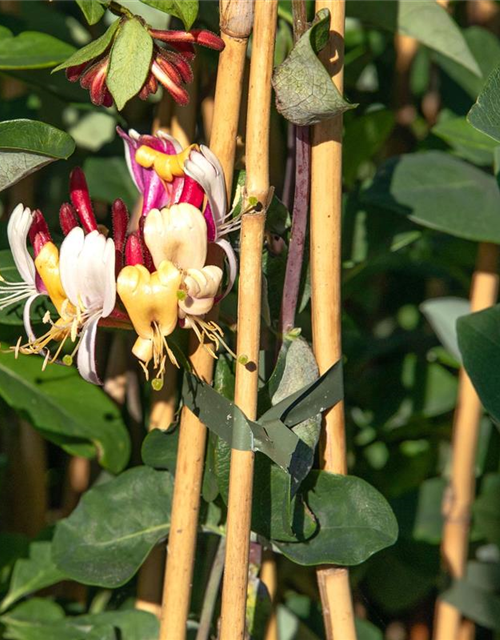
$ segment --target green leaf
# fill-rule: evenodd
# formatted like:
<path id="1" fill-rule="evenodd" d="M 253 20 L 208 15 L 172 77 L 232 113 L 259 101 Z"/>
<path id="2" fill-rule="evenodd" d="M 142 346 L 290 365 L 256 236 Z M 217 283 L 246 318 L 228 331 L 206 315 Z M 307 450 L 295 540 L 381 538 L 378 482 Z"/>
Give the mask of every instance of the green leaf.
<path id="1" fill-rule="evenodd" d="M 190 30 L 198 14 L 199 6 L 199 0 L 141 0 L 143 3 L 153 7 L 163 12 L 181 19 L 186 30 Z"/>
<path id="2" fill-rule="evenodd" d="M 367 620 L 356 618 L 355 621 L 356 634 L 357 640 L 383 640 L 383 636 L 381 631 L 373 624 Z"/>
<path id="3" fill-rule="evenodd" d="M 117 632 L 117 636 L 122 640 L 157 640 L 159 633 L 159 621 L 156 616 L 148 612 L 131 609 L 132 610 L 105 611 L 101 613 L 90 615 L 83 615 L 66 619 L 67 623 L 73 625 L 74 627 L 83 629 L 89 625 L 93 627 L 112 626 Z"/>
<path id="4" fill-rule="evenodd" d="M 103 485 L 94 487 L 86 492 L 74 512 L 67 518 L 57 523 L 53 542 L 53 556 L 58 567 L 72 578 L 85 584 L 114 588 L 125 584 L 138 570 L 155 544 L 168 533 L 170 525 L 170 514 L 173 485 L 173 477 L 169 472 L 156 471 L 148 467 L 137 467 L 127 471 Z M 92 527 L 87 526 L 91 521 Z"/>
<path id="5" fill-rule="evenodd" d="M 498 105 L 500 98 L 500 65 L 490 75 L 475 103 L 469 112 L 467 117 L 470 124 L 483 133 L 492 138 L 496 141 L 500 143 L 500 115 L 498 109 Z"/>
<path id="6" fill-rule="evenodd" d="M 0 123 L 0 191 L 14 184 L 23 178 L 46 165 L 58 159 L 67 159 L 73 152 L 76 144 L 68 134 L 47 124 L 30 120 L 20 119 Z"/>
<path id="7" fill-rule="evenodd" d="M 107 85 L 115 101 L 117 107 L 120 111 L 129 100 L 139 92 L 146 81 L 150 68 L 153 50 L 153 41 L 149 33 L 138 18 L 132 18 L 123 22 L 112 48 L 107 81 Z"/>
<path id="8" fill-rule="evenodd" d="M 77 51 L 70 57 L 52 71 L 52 73 L 73 66 L 77 66 L 98 57 L 106 51 L 111 44 L 119 27 L 121 24 L 121 20 L 114 21 L 103 35 Z"/>
<path id="9" fill-rule="evenodd" d="M 343 141 L 343 155 L 344 179 L 348 185 L 352 185 L 356 179 L 361 165 L 369 160 L 381 149 L 391 133 L 395 124 L 394 114 L 389 109 L 378 109 L 354 118 L 345 124 L 345 131 Z"/>
<path id="10" fill-rule="evenodd" d="M 458 319 L 457 323 L 459 348 L 462 355 L 464 366 L 480 398 L 483 405 L 497 423 L 500 423 L 500 397 L 498 393 L 500 382 L 500 370 L 496 364 L 500 358 L 500 305 Z"/>
<path id="11" fill-rule="evenodd" d="M 443 152 L 430 151 L 421 153 L 403 155 L 392 158 L 383 164 L 377 173 L 370 187 L 361 193 L 362 201 L 403 214 L 418 224 L 469 240 L 500 243 L 500 196 L 495 178 L 472 166 Z"/>
<path id="12" fill-rule="evenodd" d="M 51 542 L 45 541 L 33 542 L 30 546 L 30 555 L 28 559 L 21 558 L 15 564 L 8 593 L 0 605 L 0 611 L 4 611 L 21 598 L 29 594 L 64 580 L 67 577 L 57 568 L 52 559 L 51 552 Z"/>
<path id="13" fill-rule="evenodd" d="M 33 31 L 27 31 L 15 36 L 5 29 L 0 32 L 0 69 L 4 70 L 23 69 L 36 69 L 50 67 L 60 62 L 73 53 L 75 49 L 72 45 L 65 43 L 50 35 Z"/>
<path id="14" fill-rule="evenodd" d="M 475 501 L 473 506 L 474 524 L 478 534 L 489 542 L 498 545 L 500 544 L 500 474 L 488 474 L 483 480 L 480 494 Z"/>
<path id="15" fill-rule="evenodd" d="M 493 166 L 494 150 L 498 145 L 491 138 L 475 129 L 469 124 L 465 118 L 452 118 L 454 119 L 444 121 L 433 127 L 432 133 L 447 142 L 457 155 L 480 166 Z"/>
<path id="16" fill-rule="evenodd" d="M 90 192 L 94 200 L 99 200 L 108 204 L 112 204 L 116 198 L 120 197 L 127 205 L 130 211 L 132 211 L 137 200 L 137 190 L 131 178 L 124 158 L 116 156 L 110 157 L 91 157 L 87 158 L 84 164 L 84 169 Z"/>
<path id="17" fill-rule="evenodd" d="M 438 338 L 447 351 L 459 362 L 461 362 L 461 357 L 458 345 L 458 341 L 456 324 L 459 317 L 470 314 L 470 302 L 466 299 L 451 297 L 444 298 L 433 298 L 426 301 L 420 305 L 420 310 L 425 316 L 432 327 Z"/>
<path id="18" fill-rule="evenodd" d="M 432 58 L 454 82 L 458 84 L 474 101 L 483 87 L 485 80 L 500 62 L 500 44 L 496 35 L 484 28 L 476 26 L 472 26 L 463 30 L 462 32 L 468 47 L 476 61 L 481 71 L 482 77 L 480 77 L 466 68 L 459 62 L 451 59 L 440 53 L 434 53 Z"/>
<path id="19" fill-rule="evenodd" d="M 152 429 L 143 441 L 141 452 L 142 459 L 145 465 L 157 469 L 169 471 L 173 475 L 175 475 L 175 470 L 179 437 L 179 428 L 164 431 L 159 429 Z"/>
<path id="20" fill-rule="evenodd" d="M 20 356 L 16 360 L 13 353 L 0 353 L 0 396 L 14 409 L 27 414 L 35 427 L 41 431 L 44 436 L 58 443 L 86 440 L 94 445 L 101 465 L 115 473 L 120 472 L 128 462 L 130 451 L 130 440 L 119 410 L 100 388 L 85 382 L 74 368 L 61 366 L 54 364 L 41 371 L 42 359 L 36 356 Z"/>
<path id="21" fill-rule="evenodd" d="M 272 81 L 276 96 L 276 107 L 279 113 L 294 124 L 304 126 L 314 124 L 333 117 L 357 106 L 348 103 L 342 96 L 317 55 L 327 45 L 329 34 L 330 14 L 328 9 L 321 9 L 316 15 L 312 25 L 298 41 L 285 61 L 274 70 Z"/>
<path id="22" fill-rule="evenodd" d="M 465 579 L 456 581 L 450 589 L 441 594 L 441 599 L 457 608 L 463 615 L 484 627 L 500 631 L 500 597 L 494 594 L 478 585 L 470 583 Z"/>
<path id="23" fill-rule="evenodd" d="M 0 621 L 6 628 L 4 638 L 12 640 L 116 640 L 116 634 L 111 624 L 92 627 L 88 625 L 77 626 L 74 622 L 79 618 L 64 618 L 64 611 L 58 604 L 46 599 L 34 598 L 19 605 L 15 609 L 0 617 Z"/>
<path id="24" fill-rule="evenodd" d="M 303 483 L 306 502 L 319 524 L 318 532 L 309 540 L 299 543 L 277 543 L 278 548 L 289 558 L 297 563 L 310 566 L 321 564 L 354 565 L 361 563 L 380 550 L 392 545 L 396 541 L 398 533 L 397 522 L 392 511 L 383 496 L 362 479 L 351 476 L 334 475 L 324 471 L 313 471 Z"/>
<path id="25" fill-rule="evenodd" d="M 409 2 L 405 0 L 351 0 L 347 5 L 347 12 L 349 16 L 355 17 L 379 27 L 413 37 L 423 44 L 457 62 L 477 76 L 481 76 L 481 72 L 459 28 L 445 9 L 434 0 L 413 0 Z"/>
<path id="26" fill-rule="evenodd" d="M 86 19 L 89 24 L 92 25 L 96 24 L 103 16 L 106 11 L 106 6 L 104 6 L 104 3 L 99 0 L 76 0 Z"/>

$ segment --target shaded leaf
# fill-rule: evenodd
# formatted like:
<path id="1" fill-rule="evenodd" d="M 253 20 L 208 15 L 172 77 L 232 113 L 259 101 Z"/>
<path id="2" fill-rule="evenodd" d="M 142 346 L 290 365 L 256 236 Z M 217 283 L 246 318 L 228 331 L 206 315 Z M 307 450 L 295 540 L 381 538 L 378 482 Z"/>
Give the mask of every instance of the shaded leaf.
<path id="1" fill-rule="evenodd" d="M 498 392 L 500 385 L 500 370 L 497 364 L 500 358 L 500 305 L 458 319 L 457 324 L 459 349 L 462 355 L 464 366 L 480 398 L 483 405 L 497 423 L 500 423 L 500 396 Z"/>
<path id="2" fill-rule="evenodd" d="M 466 299 L 451 297 L 444 298 L 435 298 L 427 300 L 420 305 L 420 309 L 429 322 L 441 343 L 450 354 L 459 362 L 462 361 L 458 344 L 457 329 L 456 324 L 459 317 L 470 314 L 470 302 Z"/>
<path id="3" fill-rule="evenodd" d="M 7 188 L 38 169 L 58 159 L 67 159 L 73 152 L 76 144 L 68 134 L 45 123 L 29 120 L 19 119 L 0 123 L 0 191 Z"/>
<path id="4" fill-rule="evenodd" d="M 169 471 L 173 475 L 175 475 L 175 470 L 179 437 L 179 428 L 164 431 L 160 429 L 152 429 L 143 441 L 141 452 L 142 459 L 145 465 L 157 469 Z"/>
<path id="5" fill-rule="evenodd" d="M 321 9 L 317 14 L 312 25 L 297 42 L 290 54 L 282 64 L 274 70 L 272 81 L 276 96 L 276 108 L 285 118 L 297 125 L 311 125 L 333 117 L 357 106 L 350 104 L 343 98 L 317 55 L 327 44 L 329 36 L 330 14 L 328 9 Z"/>
<path id="6" fill-rule="evenodd" d="M 465 118 L 452 118 L 454 119 L 444 121 L 433 127 L 432 133 L 447 142 L 458 156 L 481 166 L 493 166 L 494 149 L 498 146 L 493 140 L 470 125 Z"/>
<path id="7" fill-rule="evenodd" d="M 199 6 L 199 0 L 141 0 L 143 3 L 153 7 L 163 12 L 181 19 L 184 24 L 185 29 L 190 30 L 198 14 Z"/>
<path id="8" fill-rule="evenodd" d="M 470 124 L 478 130 L 500 143 L 500 116 L 498 108 L 500 97 L 500 67 L 497 67 L 490 75 L 475 103 L 469 112 L 467 117 Z"/>
<path id="9" fill-rule="evenodd" d="M 38 542 L 34 542 L 30 545 L 29 558 L 21 558 L 15 564 L 11 579 L 9 590 L 0 607 L 0 611 L 4 611 L 21 598 L 29 594 L 59 582 L 66 577 L 56 566 L 52 559 L 51 552 L 51 542 L 47 541 L 42 541 Z"/>
<path id="10" fill-rule="evenodd" d="M 307 541 L 299 543 L 277 543 L 278 548 L 289 558 L 298 564 L 309 565 L 327 564 L 354 565 L 361 563 L 378 551 L 394 544 L 398 534 L 397 522 L 391 509 L 382 495 L 362 479 L 351 476 L 334 475 L 324 471 L 313 471 L 303 483 L 305 499 L 319 524 L 318 532 Z"/>
<path id="11" fill-rule="evenodd" d="M 85 17 L 87 21 L 90 25 L 96 24 L 103 16 L 106 10 L 104 3 L 99 0 L 76 0 Z"/>
<path id="12" fill-rule="evenodd" d="M 84 169 L 89 189 L 93 199 L 101 201 L 108 204 L 112 204 L 116 198 L 120 197 L 127 205 L 130 211 L 132 211 L 137 200 L 137 191 L 131 178 L 127 168 L 125 158 L 116 156 L 106 158 L 94 157 L 93 156 L 86 159 L 84 165 Z"/>
<path id="13" fill-rule="evenodd" d="M 454 582 L 451 588 L 441 594 L 441 599 L 457 608 L 464 616 L 489 629 L 500 630 L 500 597 L 481 587 L 471 583 L 465 579 Z"/>
<path id="14" fill-rule="evenodd" d="M 58 567 L 72 578 L 85 584 L 114 588 L 125 584 L 138 570 L 155 544 L 168 533 L 170 525 L 170 514 L 173 485 L 173 477 L 169 472 L 156 471 L 148 467 L 136 467 L 125 472 L 103 485 L 94 487 L 85 493 L 75 511 L 67 518 L 57 523 L 53 543 L 53 556 Z M 92 527 L 87 526 L 89 522 L 93 523 Z"/>
<path id="15" fill-rule="evenodd" d="M 379 27 L 413 37 L 423 44 L 457 62 L 478 76 L 481 76 L 481 72 L 459 28 L 445 9 L 434 0 L 413 0 L 409 2 L 405 0 L 350 0 L 347 4 L 347 14 Z"/>
<path id="16" fill-rule="evenodd" d="M 34 69 L 50 67 L 60 62 L 72 54 L 75 50 L 73 46 L 50 35 L 33 31 L 27 31 L 15 36 L 6 29 L 2 29 L 0 33 L 0 69 L 4 70 L 21 69 Z"/>
<path id="17" fill-rule="evenodd" d="M 139 92 L 146 81 L 150 68 L 153 50 L 153 41 L 149 33 L 138 18 L 132 18 L 123 22 L 114 42 L 110 58 L 110 63 L 107 80 L 107 86 L 115 101 L 117 107 L 120 111 L 129 100 Z"/>
<path id="18" fill-rule="evenodd" d="M 473 506 L 474 524 L 478 534 L 489 542 L 496 544 L 500 544 L 500 474 L 488 474 L 483 480 L 480 494 L 476 499 Z"/>
<path id="19" fill-rule="evenodd" d="M 77 66 L 98 57 L 106 51 L 111 44 L 118 28 L 122 25 L 120 20 L 115 20 L 103 35 L 77 51 L 70 57 L 52 71 L 52 73 L 73 66 Z"/>
<path id="20" fill-rule="evenodd" d="M 44 436 L 63 446 L 65 442 L 84 441 L 92 443 L 102 466 L 116 473 L 120 472 L 128 462 L 130 451 L 130 440 L 119 410 L 100 388 L 85 382 L 74 368 L 54 364 L 41 371 L 42 358 L 35 356 L 20 356 L 16 360 L 13 353 L 0 353 L 0 396 L 14 409 L 28 415 L 34 426 L 42 432 Z"/>
<path id="21" fill-rule="evenodd" d="M 392 158 L 383 164 L 378 171 L 372 183 L 361 195 L 363 201 L 403 214 L 418 224 L 469 240 L 500 243 L 500 197 L 496 180 L 482 171 L 444 152 L 431 151 L 421 153 L 404 155 Z"/>

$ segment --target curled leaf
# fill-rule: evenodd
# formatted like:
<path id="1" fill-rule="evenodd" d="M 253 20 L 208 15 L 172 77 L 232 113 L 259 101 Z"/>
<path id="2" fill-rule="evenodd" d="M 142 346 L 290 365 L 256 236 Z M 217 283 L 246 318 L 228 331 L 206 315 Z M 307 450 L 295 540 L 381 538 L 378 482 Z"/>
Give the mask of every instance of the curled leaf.
<path id="1" fill-rule="evenodd" d="M 357 106 L 349 103 L 344 99 L 333 82 L 317 55 L 326 45 L 329 37 L 330 19 L 330 13 L 328 9 L 321 9 L 317 14 L 311 26 L 299 40 L 285 61 L 274 70 L 272 82 L 276 95 L 276 108 L 284 117 L 296 125 L 303 126 L 314 124 L 333 117 Z"/>

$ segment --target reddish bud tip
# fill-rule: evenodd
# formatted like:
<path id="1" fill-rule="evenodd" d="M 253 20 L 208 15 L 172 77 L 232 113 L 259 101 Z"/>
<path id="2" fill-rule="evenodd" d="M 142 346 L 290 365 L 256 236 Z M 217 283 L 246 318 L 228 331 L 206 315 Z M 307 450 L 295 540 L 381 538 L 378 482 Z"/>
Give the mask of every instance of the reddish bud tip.
<path id="1" fill-rule="evenodd" d="M 36 245 L 38 244 L 40 249 L 45 244 L 51 241 L 51 236 L 45 219 L 41 211 L 37 209 L 38 210 L 33 211 L 33 217 L 31 226 L 28 233 L 30 241 L 36 250 Z"/>
<path id="2" fill-rule="evenodd" d="M 137 231 L 130 234 L 127 239 L 125 247 L 125 264 L 128 266 L 140 265 L 144 265 L 144 258 L 142 248 L 142 244 Z"/>
<path id="3" fill-rule="evenodd" d="M 71 82 L 77 82 L 80 77 L 88 65 L 88 61 L 79 65 L 66 68 L 66 75 L 67 79 Z"/>
<path id="4" fill-rule="evenodd" d="M 190 65 L 188 62 L 181 54 L 173 52 L 158 48 L 158 52 L 160 56 L 164 59 L 168 61 L 172 64 L 183 83 L 188 83 L 192 82 L 193 78 L 193 73 Z"/>
<path id="5" fill-rule="evenodd" d="M 153 62 L 151 70 L 157 79 L 169 92 L 177 103 L 183 106 L 187 105 L 189 102 L 189 94 L 185 89 L 174 82 L 168 73 L 166 73 L 163 67 L 158 64 L 156 60 Z"/>
<path id="6" fill-rule="evenodd" d="M 129 217 L 127 208 L 124 202 L 120 199 L 116 199 L 112 205 L 113 238 L 117 249 L 122 250 L 124 246 Z"/>
<path id="7" fill-rule="evenodd" d="M 97 229 L 97 224 L 94 213 L 85 176 L 81 168 L 77 167 L 71 172 L 70 179 L 70 198 L 84 229 L 88 233 Z"/>
<path id="8" fill-rule="evenodd" d="M 155 271 L 155 267 L 153 259 L 150 251 L 145 242 L 144 237 L 144 226 L 146 218 L 145 216 L 141 216 L 139 223 L 139 229 L 140 237 L 144 259 L 144 263 L 146 267 L 151 273 Z"/>
<path id="9" fill-rule="evenodd" d="M 70 203 L 65 203 L 60 206 L 59 219 L 61 228 L 65 236 L 74 228 L 78 226 L 78 222 L 75 210 Z"/>
<path id="10" fill-rule="evenodd" d="M 213 32 L 206 30 L 192 30 L 191 32 L 195 38 L 195 43 L 210 48 L 217 51 L 221 51 L 225 48 L 225 44 L 223 40 Z"/>

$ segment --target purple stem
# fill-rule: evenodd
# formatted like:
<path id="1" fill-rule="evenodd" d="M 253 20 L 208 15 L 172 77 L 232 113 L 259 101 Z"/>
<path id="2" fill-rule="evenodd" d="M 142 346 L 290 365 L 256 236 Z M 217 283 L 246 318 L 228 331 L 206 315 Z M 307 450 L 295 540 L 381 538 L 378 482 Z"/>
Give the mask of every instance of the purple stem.
<path id="1" fill-rule="evenodd" d="M 294 327 L 296 312 L 297 308 L 305 245 L 310 189 L 310 139 L 308 127 L 296 127 L 295 131 L 296 141 L 296 159 L 295 186 L 291 233 L 286 268 L 282 302 L 280 327 L 282 336 Z"/>

